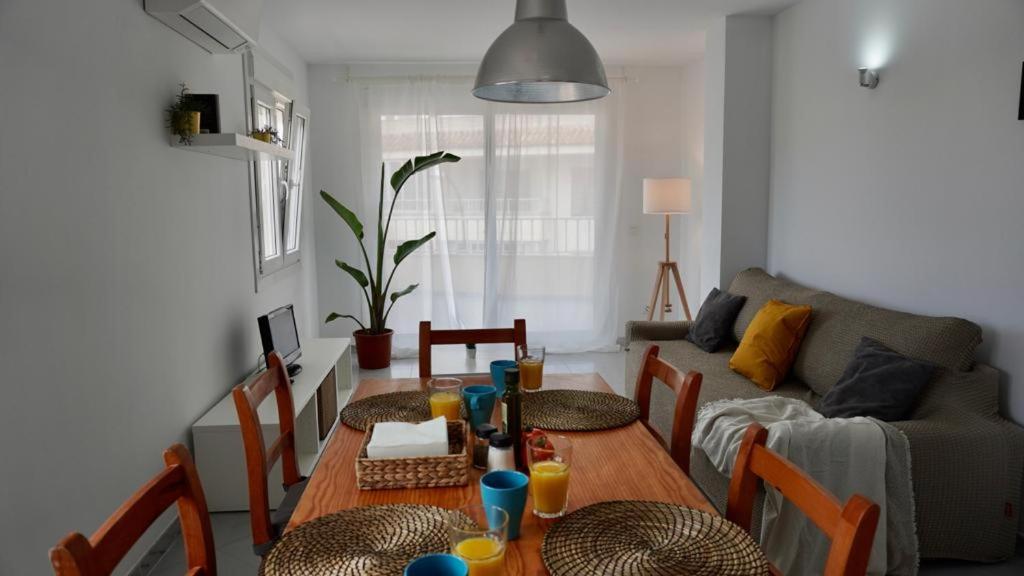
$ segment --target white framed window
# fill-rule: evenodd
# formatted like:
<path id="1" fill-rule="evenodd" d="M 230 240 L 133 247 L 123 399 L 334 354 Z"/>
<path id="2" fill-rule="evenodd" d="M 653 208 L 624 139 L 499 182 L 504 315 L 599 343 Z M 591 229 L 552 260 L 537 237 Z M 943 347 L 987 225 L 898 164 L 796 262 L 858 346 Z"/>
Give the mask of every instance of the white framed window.
<path id="1" fill-rule="evenodd" d="M 305 170 L 309 123 L 310 114 L 308 108 L 302 108 L 292 105 L 291 134 L 290 146 L 295 155 L 293 160 L 288 164 L 287 171 L 284 232 L 283 236 L 284 258 L 284 265 L 289 265 L 300 260 L 301 250 L 302 201 L 304 193 L 303 186 Z"/>
<path id="2" fill-rule="evenodd" d="M 267 68 L 273 65 L 249 53 L 246 57 L 247 118 L 250 130 L 272 128 L 280 140 L 279 144 L 294 151 L 294 159 L 260 158 L 252 161 L 250 171 L 254 262 L 257 290 L 262 279 L 301 260 L 301 218 L 303 185 L 309 125 L 309 110 L 296 105 L 286 94 L 289 90 L 288 80 L 280 69 Z"/>

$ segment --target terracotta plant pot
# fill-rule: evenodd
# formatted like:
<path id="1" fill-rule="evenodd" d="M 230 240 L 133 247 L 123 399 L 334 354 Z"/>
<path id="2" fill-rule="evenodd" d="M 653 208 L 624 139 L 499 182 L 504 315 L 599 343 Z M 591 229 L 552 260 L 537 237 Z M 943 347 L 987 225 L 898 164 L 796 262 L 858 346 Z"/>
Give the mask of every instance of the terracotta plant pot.
<path id="1" fill-rule="evenodd" d="M 358 362 L 361 369 L 379 369 L 386 368 L 390 365 L 393 331 L 389 329 L 378 335 L 370 334 L 363 330 L 352 332 L 355 340 Z"/>

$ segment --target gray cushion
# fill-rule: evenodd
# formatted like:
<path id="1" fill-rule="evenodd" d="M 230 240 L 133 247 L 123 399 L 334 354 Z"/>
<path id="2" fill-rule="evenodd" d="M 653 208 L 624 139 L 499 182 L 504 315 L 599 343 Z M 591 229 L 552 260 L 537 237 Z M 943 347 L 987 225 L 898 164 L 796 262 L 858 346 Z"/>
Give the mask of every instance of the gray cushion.
<path id="1" fill-rule="evenodd" d="M 885 309 L 846 299 L 827 292 L 812 289 L 771 276 L 762 269 L 747 269 L 737 275 L 729 289 L 731 293 L 744 295 L 749 298 L 737 318 L 734 331 L 739 340 L 759 308 L 769 299 L 776 298 L 788 303 L 809 305 L 813 308 L 811 321 L 792 369 L 792 375 L 805 383 L 820 395 L 826 394 L 842 375 L 862 337 L 867 336 L 906 356 L 931 362 L 952 370 L 968 370 L 974 365 L 974 351 L 981 341 L 981 329 L 976 324 L 959 318 L 922 316 Z"/>
<path id="2" fill-rule="evenodd" d="M 308 483 L 308 479 L 302 479 L 302 480 L 286 488 L 285 495 L 278 507 L 271 515 L 271 521 L 278 534 L 282 534 L 296 508 L 298 503 L 301 498 Z"/>
<path id="3" fill-rule="evenodd" d="M 818 409 L 825 416 L 831 418 L 872 417 L 888 422 L 905 419 L 911 413 L 923 389 L 929 382 L 938 367 L 934 364 L 905 357 L 872 339 L 864 337 L 838 383 L 823 397 Z"/>
<path id="4" fill-rule="evenodd" d="M 732 341 L 732 328 L 736 317 L 746 300 L 745 296 L 734 295 L 713 288 L 700 309 L 697 317 L 687 332 L 685 339 L 707 352 L 714 352 Z"/>
<path id="5" fill-rule="evenodd" d="M 286 528 L 308 483 L 308 478 L 304 478 L 298 482 L 285 488 L 285 496 L 279 504 L 277 508 L 271 513 L 271 523 L 273 531 L 275 535 L 275 539 L 262 545 L 254 545 L 254 552 L 260 556 L 264 556 L 271 550 Z"/>

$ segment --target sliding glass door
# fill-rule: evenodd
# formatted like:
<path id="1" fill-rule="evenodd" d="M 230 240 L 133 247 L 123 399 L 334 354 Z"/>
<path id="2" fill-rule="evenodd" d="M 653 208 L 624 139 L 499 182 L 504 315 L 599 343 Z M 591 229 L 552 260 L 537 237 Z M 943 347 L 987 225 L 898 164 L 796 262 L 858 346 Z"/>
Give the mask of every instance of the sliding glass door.
<path id="1" fill-rule="evenodd" d="M 597 349 L 614 345 L 614 296 L 617 284 L 610 279 L 613 251 L 599 236 L 614 236 L 618 209 L 618 185 L 598 185 L 605 174 L 599 156 L 609 151 L 599 143 L 601 118 L 608 110 L 599 104 L 563 106 L 494 106 L 471 98 L 463 85 L 422 82 L 388 86 L 367 86 L 364 95 L 364 156 L 382 158 L 387 176 L 409 158 L 443 149 L 463 157 L 461 162 L 410 180 L 396 201 L 388 248 L 391 254 L 399 244 L 435 230 L 438 237 L 405 262 L 395 277 L 393 290 L 417 283 L 421 286 L 394 309 L 390 323 L 399 335 L 399 346 L 408 346 L 420 320 L 429 319 L 438 327 L 510 326 L 515 318 L 526 318 L 531 337 L 557 349 Z M 365 187 L 364 206 L 375 206 L 377 186 Z M 366 184 L 381 177 L 377 172 Z"/>

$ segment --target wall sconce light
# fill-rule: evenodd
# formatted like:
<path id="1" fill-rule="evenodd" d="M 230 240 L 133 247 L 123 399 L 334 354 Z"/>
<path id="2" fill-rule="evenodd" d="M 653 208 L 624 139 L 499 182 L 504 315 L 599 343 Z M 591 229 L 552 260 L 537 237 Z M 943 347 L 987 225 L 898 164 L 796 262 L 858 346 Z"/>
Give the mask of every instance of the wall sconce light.
<path id="1" fill-rule="evenodd" d="M 865 68 L 859 68 L 859 86 L 871 89 L 875 89 L 879 82 L 879 76 L 876 70 Z"/>

